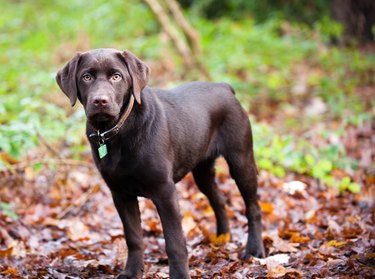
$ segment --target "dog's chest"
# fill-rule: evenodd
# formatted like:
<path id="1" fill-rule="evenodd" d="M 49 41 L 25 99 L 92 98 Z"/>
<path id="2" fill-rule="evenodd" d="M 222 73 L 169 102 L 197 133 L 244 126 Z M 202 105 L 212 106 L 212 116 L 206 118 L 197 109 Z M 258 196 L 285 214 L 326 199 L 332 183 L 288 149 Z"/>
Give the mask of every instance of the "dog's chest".
<path id="1" fill-rule="evenodd" d="M 129 169 L 125 168 L 117 168 L 115 167 L 111 169 L 107 166 L 99 168 L 99 170 L 108 187 L 112 190 L 110 191 L 125 194 L 129 194 L 139 196 L 140 194 L 139 187 L 136 182 Z"/>

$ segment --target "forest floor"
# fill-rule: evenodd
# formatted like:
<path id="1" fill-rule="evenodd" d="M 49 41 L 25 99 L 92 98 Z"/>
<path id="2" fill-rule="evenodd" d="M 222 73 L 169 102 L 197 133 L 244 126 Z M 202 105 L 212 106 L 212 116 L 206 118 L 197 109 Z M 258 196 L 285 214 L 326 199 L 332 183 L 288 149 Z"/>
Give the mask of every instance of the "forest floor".
<path id="1" fill-rule="evenodd" d="M 197 189 L 190 174 L 177 185 L 179 195 L 183 227 L 188 246 L 190 273 L 192 278 L 358 278 L 375 278 L 375 251 L 374 208 L 356 195 L 346 192 L 340 194 L 333 188 L 325 188 L 312 178 L 290 174 L 283 179 L 274 177 L 263 171 L 259 174 L 259 199 L 263 214 L 263 239 L 268 255 L 265 259 L 252 258 L 246 261 L 239 260 L 246 240 L 247 232 L 243 202 L 234 181 L 229 177 L 227 167 L 223 160 L 219 160 L 217 167 L 218 183 L 227 200 L 227 210 L 230 220 L 232 237 L 229 243 L 220 245 L 223 240 L 214 236 L 215 224 L 213 212 L 204 196 Z M 51 160 L 49 166 L 38 172 L 27 166 L 29 158 L 19 165 L 19 171 L 2 175 L 0 195 L 11 207 L 3 207 L 0 213 L 0 278 L 114 278 L 124 266 L 127 254 L 121 223 L 113 205 L 110 193 L 92 163 L 88 153 L 84 162 Z M 140 198 L 143 232 L 146 249 L 144 255 L 146 265 L 144 278 L 168 278 L 168 262 L 164 249 L 165 245 L 160 222 L 153 204 L 148 200 Z"/>

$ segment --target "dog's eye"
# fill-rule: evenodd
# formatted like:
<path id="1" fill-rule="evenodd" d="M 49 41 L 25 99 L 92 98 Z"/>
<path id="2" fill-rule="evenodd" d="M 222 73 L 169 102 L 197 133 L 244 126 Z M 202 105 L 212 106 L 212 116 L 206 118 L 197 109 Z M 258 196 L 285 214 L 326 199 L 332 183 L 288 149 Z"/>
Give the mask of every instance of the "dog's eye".
<path id="1" fill-rule="evenodd" d="M 88 74 L 84 74 L 82 77 L 82 80 L 87 82 L 92 80 L 92 76 Z"/>
<path id="2" fill-rule="evenodd" d="M 118 81 L 122 79 L 122 76 L 118 73 L 116 73 L 112 75 L 111 78 L 112 81 Z"/>

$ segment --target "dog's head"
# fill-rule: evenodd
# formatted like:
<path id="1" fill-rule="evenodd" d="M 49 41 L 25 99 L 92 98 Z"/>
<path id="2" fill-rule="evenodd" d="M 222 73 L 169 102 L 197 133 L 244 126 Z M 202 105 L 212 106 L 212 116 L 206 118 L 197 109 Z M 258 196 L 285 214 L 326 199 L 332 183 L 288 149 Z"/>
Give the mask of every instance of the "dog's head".
<path id="1" fill-rule="evenodd" d="M 61 89 L 70 100 L 71 106 L 75 105 L 77 97 L 84 107 L 89 122 L 95 127 L 100 126 L 105 123 L 113 123 L 119 118 L 125 103 L 129 98 L 130 94 L 134 94 L 135 99 L 138 104 L 141 104 L 141 92 L 148 82 L 149 67 L 129 51 L 120 51 L 113 49 L 97 49 L 83 53 L 79 53 L 66 64 L 62 69 L 58 71 L 56 78 L 58 84 Z"/>

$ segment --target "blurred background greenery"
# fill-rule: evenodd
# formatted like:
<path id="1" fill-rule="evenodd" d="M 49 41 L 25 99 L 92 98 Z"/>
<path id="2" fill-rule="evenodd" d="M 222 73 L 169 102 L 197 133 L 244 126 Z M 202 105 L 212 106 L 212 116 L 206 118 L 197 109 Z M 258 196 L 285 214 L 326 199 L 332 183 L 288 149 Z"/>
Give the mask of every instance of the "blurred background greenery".
<path id="1" fill-rule="evenodd" d="M 375 61 L 372 33 L 350 32 L 350 23 L 344 22 L 336 1 L 291 1 L 179 0 L 185 15 L 200 36 L 200 44 L 202 51 L 196 59 L 215 81 L 224 81 L 232 84 L 245 109 L 249 112 L 253 122 L 256 155 L 259 167 L 279 176 L 284 176 L 290 173 L 308 175 L 322 183 L 357 192 L 364 182 L 363 174 L 373 171 L 372 157 L 361 165 L 365 159 L 348 144 L 347 131 L 371 128 L 374 115 Z M 36 0 L 13 1 L 1 0 L 0 27 L 0 168 L 9 169 L 37 150 L 43 144 L 56 149 L 59 157 L 81 159 L 88 149 L 83 134 L 85 119 L 83 110 L 78 106 L 74 109 L 70 108 L 68 101 L 56 85 L 54 77 L 57 70 L 77 52 L 100 47 L 111 47 L 130 50 L 149 64 L 152 70 L 150 82 L 152 86 L 168 87 L 189 80 L 203 80 L 207 77 L 194 67 L 187 68 L 175 47 L 146 2 L 134 0 L 93 1 L 60 0 L 56 1 Z M 361 146 L 361 142 L 353 145 Z"/>

